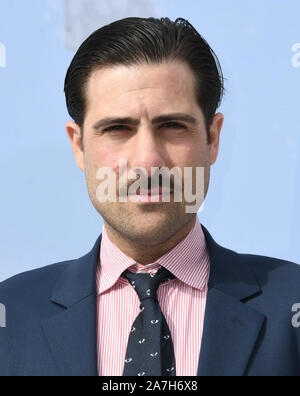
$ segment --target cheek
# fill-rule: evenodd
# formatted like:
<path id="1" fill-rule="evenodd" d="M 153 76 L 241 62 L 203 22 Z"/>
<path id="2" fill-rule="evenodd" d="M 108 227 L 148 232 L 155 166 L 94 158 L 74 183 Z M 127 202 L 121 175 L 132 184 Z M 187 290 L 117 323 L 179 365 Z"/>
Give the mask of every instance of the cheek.
<path id="1" fill-rule="evenodd" d="M 100 167 L 114 167 L 115 160 L 115 156 L 113 154 L 111 150 L 106 149 L 100 146 L 98 148 L 97 145 L 91 145 L 89 149 L 86 154 L 88 158 L 89 163 L 93 164 L 95 166 Z"/>
<path id="2" fill-rule="evenodd" d="M 175 166 L 177 165 L 182 167 L 187 166 L 191 166 L 203 163 L 203 159 L 205 158 L 206 149 L 200 145 L 198 145 L 194 143 L 195 144 L 187 145 L 183 145 L 175 150 L 171 153 L 171 158 L 174 165 Z"/>

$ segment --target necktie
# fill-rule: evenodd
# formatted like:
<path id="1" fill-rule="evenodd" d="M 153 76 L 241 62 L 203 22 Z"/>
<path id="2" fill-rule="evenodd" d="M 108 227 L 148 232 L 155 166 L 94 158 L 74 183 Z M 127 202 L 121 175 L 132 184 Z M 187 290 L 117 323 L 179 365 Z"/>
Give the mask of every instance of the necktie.
<path id="1" fill-rule="evenodd" d="M 143 273 L 133 273 L 127 270 L 123 272 L 122 276 L 126 278 L 134 288 L 138 295 L 140 300 L 140 312 L 133 323 L 129 336 L 124 367 L 123 376 L 175 376 L 176 374 L 174 349 L 171 334 L 168 325 L 159 305 L 157 297 L 157 290 L 160 283 L 176 278 L 166 269 L 162 266 L 155 274 Z"/>

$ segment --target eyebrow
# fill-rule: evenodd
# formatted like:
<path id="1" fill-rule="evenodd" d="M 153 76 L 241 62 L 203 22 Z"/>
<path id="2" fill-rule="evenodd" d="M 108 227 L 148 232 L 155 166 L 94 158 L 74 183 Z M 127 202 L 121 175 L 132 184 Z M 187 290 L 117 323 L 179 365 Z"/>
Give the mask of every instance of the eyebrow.
<path id="1" fill-rule="evenodd" d="M 188 114 L 182 113 L 174 113 L 172 114 L 162 115 L 152 119 L 152 125 L 154 125 L 162 122 L 177 121 L 181 121 L 189 123 L 193 125 L 198 125 L 198 120 L 192 116 Z M 139 120 L 129 117 L 106 117 L 106 118 L 99 120 L 92 126 L 95 131 L 101 127 L 106 126 L 110 124 L 126 124 L 137 125 L 139 124 Z"/>

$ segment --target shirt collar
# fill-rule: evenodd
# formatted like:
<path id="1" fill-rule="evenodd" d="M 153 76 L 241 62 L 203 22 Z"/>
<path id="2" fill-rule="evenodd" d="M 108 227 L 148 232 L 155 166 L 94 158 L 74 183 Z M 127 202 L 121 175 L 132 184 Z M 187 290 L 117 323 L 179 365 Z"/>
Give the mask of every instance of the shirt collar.
<path id="1" fill-rule="evenodd" d="M 206 246 L 205 237 L 197 215 L 195 225 L 186 237 L 182 240 L 173 248 L 155 261 L 145 266 L 138 263 L 118 248 L 109 238 L 106 232 L 105 226 L 103 225 L 101 245 L 100 250 L 99 261 L 96 272 L 96 282 L 98 295 L 104 292 L 114 285 L 118 280 L 123 272 L 128 269 L 134 272 L 156 272 L 162 266 L 169 270 L 176 278 L 190 286 L 194 287 L 201 290 L 206 286 L 209 276 L 209 254 Z"/>

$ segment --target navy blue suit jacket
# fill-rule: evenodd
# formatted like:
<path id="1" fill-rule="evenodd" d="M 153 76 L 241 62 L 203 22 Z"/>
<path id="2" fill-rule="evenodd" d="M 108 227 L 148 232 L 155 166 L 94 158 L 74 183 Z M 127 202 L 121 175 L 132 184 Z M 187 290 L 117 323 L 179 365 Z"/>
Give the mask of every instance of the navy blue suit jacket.
<path id="1" fill-rule="evenodd" d="M 300 266 L 283 260 L 255 255 L 236 253 L 217 244 L 203 225 L 202 225 L 211 258 L 211 269 L 202 342 L 197 373 L 198 376 L 300 376 L 300 329 L 292 325 L 293 305 L 300 302 Z M 17 275 L 0 283 L 0 302 L 6 306 L 6 327 L 0 328 L 0 375 L 10 375 L 27 376 L 35 375 L 52 376 L 62 375 L 81 376 L 97 376 L 96 337 L 96 289 L 95 274 L 101 240 L 101 234 L 91 251 L 81 258 L 54 264 Z"/>

